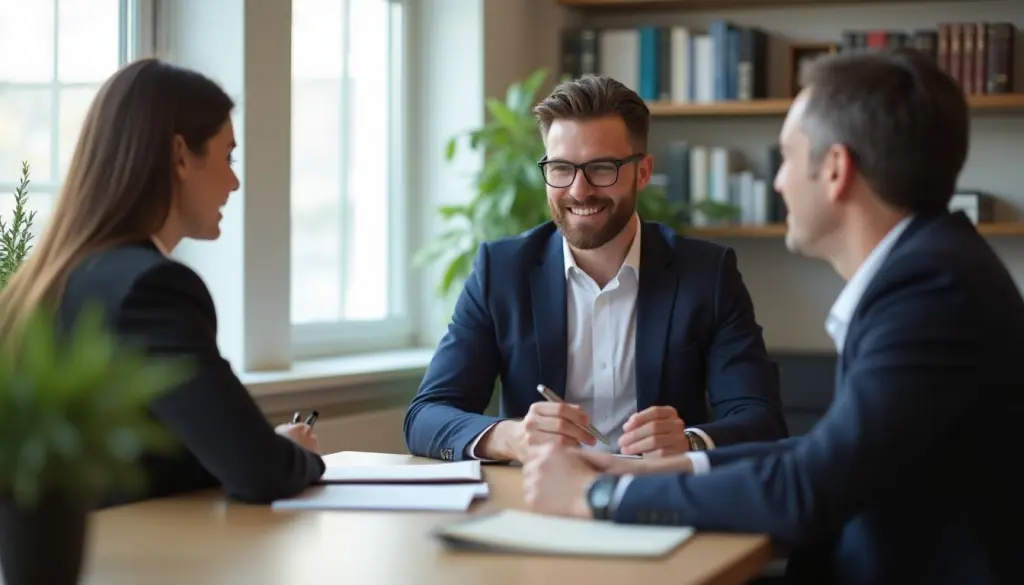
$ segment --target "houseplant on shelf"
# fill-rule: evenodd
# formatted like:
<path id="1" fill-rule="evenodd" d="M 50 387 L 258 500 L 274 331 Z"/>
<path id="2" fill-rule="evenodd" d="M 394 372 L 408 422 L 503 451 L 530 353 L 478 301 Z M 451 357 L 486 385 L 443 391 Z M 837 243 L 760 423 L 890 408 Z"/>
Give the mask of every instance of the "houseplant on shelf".
<path id="1" fill-rule="evenodd" d="M 546 154 L 532 109 L 537 104 L 536 93 L 549 75 L 543 68 L 509 87 L 504 101 L 489 97 L 486 103 L 489 120 L 482 126 L 450 139 L 445 152 L 447 162 L 453 161 L 460 139 L 466 139 L 470 149 L 483 151 L 483 165 L 473 178 L 475 194 L 467 204 L 442 206 L 437 211 L 450 226 L 415 254 L 414 265 L 421 266 L 442 261 L 446 263 L 438 288 L 439 295 L 445 297 L 468 277 L 479 246 L 483 241 L 514 235 L 549 220 L 545 183 L 536 163 Z M 660 186 L 650 185 L 637 195 L 637 213 L 644 219 L 681 227 L 689 211 L 699 210 L 710 219 L 730 219 L 739 211 L 734 206 L 705 201 L 691 209 L 668 200 Z"/>
<path id="2" fill-rule="evenodd" d="M 0 566 L 6 585 L 69 585 L 77 583 L 85 554 L 89 512 L 105 490 L 141 488 L 142 476 L 136 462 L 143 451 L 166 452 L 178 448 L 170 435 L 148 416 L 147 405 L 158 395 L 180 382 L 191 368 L 185 362 L 150 357 L 137 348 L 119 343 L 107 328 L 99 308 L 88 307 L 64 334 L 59 333 L 54 311 L 42 307 L 28 316 L 22 335 L 0 349 Z M 30 220 L 17 221 L 16 217 L 32 218 L 25 210 L 28 169 L 26 165 L 12 222 L 1 225 L 0 246 L 4 284 L 28 253 Z"/>

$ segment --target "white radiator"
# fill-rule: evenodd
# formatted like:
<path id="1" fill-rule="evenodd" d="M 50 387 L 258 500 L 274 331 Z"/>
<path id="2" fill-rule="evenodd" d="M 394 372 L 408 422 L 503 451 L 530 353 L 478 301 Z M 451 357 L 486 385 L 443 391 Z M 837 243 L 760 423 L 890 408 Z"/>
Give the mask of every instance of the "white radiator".
<path id="1" fill-rule="evenodd" d="M 314 428 L 319 441 L 319 450 L 323 455 L 341 451 L 363 451 L 408 454 L 404 441 L 402 429 L 405 407 L 386 410 L 365 412 L 350 416 L 342 416 L 318 419 Z"/>

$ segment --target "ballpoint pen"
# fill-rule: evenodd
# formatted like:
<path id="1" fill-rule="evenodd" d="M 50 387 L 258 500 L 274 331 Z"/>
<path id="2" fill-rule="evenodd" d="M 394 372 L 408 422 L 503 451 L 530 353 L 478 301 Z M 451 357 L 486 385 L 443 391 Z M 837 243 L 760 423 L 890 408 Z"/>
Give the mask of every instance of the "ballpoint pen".
<path id="1" fill-rule="evenodd" d="M 536 387 L 538 391 L 548 402 L 561 403 L 565 402 L 555 393 L 544 385 L 541 384 Z M 578 425 L 602 443 L 606 445 L 610 445 L 610 441 L 595 427 L 591 424 L 587 424 L 586 426 Z"/>
<path id="2" fill-rule="evenodd" d="M 311 427 L 314 425 L 319 415 L 318 411 L 314 410 L 305 420 L 305 424 Z"/>

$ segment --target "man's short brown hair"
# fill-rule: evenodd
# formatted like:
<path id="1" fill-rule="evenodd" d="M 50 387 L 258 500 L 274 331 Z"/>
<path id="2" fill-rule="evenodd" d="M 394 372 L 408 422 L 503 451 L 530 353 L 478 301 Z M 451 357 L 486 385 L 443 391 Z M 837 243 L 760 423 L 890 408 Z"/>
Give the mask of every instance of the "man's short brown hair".
<path id="1" fill-rule="evenodd" d="M 849 151 L 861 176 L 877 195 L 891 206 L 913 212 L 940 211 L 948 206 L 967 156 L 969 137 L 969 114 L 963 91 L 952 78 L 941 70 L 934 60 L 913 48 L 830 55 L 817 59 L 807 71 L 802 81 L 809 88 L 807 106 L 802 119 L 802 129 L 809 138 L 812 167 L 816 167 L 831 146 L 841 144 Z"/>
<path id="2" fill-rule="evenodd" d="M 620 82 L 609 77 L 591 76 L 584 77 L 559 84 L 552 93 L 535 107 L 534 111 L 541 129 L 542 135 L 546 137 L 552 123 L 557 120 L 585 121 L 610 116 L 618 116 L 624 121 L 634 148 L 640 152 L 646 152 L 650 121 L 650 111 L 638 94 Z"/>

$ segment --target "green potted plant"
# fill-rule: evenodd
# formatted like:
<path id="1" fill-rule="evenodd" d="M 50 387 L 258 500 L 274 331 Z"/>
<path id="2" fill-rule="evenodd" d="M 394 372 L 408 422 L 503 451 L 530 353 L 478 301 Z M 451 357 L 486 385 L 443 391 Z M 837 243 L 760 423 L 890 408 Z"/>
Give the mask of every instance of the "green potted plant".
<path id="1" fill-rule="evenodd" d="M 545 152 L 533 112 L 537 92 L 548 77 L 547 69 L 541 68 L 522 81 L 511 84 L 503 101 L 491 97 L 485 102 L 490 119 L 482 126 L 450 139 L 444 156 L 449 163 L 454 158 L 460 139 L 467 139 L 470 149 L 483 151 L 484 163 L 473 179 L 475 194 L 467 204 L 442 206 L 437 211 L 450 226 L 415 254 L 414 265 L 421 266 L 442 261 L 447 262 L 439 284 L 439 294 L 445 297 L 468 276 L 479 245 L 484 241 L 514 235 L 549 220 L 545 184 L 537 164 Z M 644 219 L 682 227 L 688 211 L 686 206 L 669 201 L 660 186 L 650 185 L 637 196 L 638 214 Z M 734 206 L 705 201 L 692 207 L 712 219 L 731 219 L 739 210 Z"/>
<path id="2" fill-rule="evenodd" d="M 176 441 L 148 416 L 148 404 L 159 394 L 179 383 L 191 368 L 182 361 L 149 357 L 141 349 L 119 343 L 107 328 L 100 309 L 89 306 L 62 335 L 53 311 L 41 308 L 29 316 L 23 334 L 14 342 L 0 349 L 0 566 L 6 585 L 70 585 L 78 582 L 85 552 L 89 512 L 106 490 L 140 488 L 143 481 L 136 459 L 145 451 L 168 452 L 177 448 Z M 32 214 L 25 211 L 28 170 L 25 166 L 12 221 L 1 226 L 0 245 L 3 285 L 27 253 Z"/>

